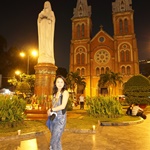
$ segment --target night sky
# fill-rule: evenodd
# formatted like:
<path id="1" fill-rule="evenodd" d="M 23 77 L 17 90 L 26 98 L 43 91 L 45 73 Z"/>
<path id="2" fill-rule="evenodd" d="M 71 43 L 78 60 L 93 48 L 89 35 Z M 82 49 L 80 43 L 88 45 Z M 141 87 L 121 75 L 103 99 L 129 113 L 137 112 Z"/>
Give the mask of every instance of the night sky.
<path id="1" fill-rule="evenodd" d="M 38 48 L 37 18 L 39 13 L 43 8 L 45 0 L 6 0 L 1 2 L 0 9 L 0 33 L 7 41 L 8 45 L 7 49 L 13 46 L 17 46 L 21 50 L 26 50 L 30 48 Z M 77 0 L 50 0 L 51 5 L 56 17 L 55 32 L 54 46 L 55 58 L 56 66 L 66 68 L 68 71 L 69 65 L 69 59 L 70 45 L 72 25 L 71 19 L 73 16 L 73 10 L 76 6 Z M 150 58 L 150 11 L 149 7 L 148 0 L 132 0 L 132 5 L 134 12 L 134 22 L 135 32 L 138 44 L 139 54 L 139 59 L 146 59 Z M 113 36 L 112 12 L 112 3 L 115 0 L 88 0 L 88 4 L 92 6 L 92 22 L 93 26 L 92 31 L 92 36 L 94 36 L 98 31 L 99 33 L 100 25 L 103 25 L 103 29 L 110 35 Z"/>

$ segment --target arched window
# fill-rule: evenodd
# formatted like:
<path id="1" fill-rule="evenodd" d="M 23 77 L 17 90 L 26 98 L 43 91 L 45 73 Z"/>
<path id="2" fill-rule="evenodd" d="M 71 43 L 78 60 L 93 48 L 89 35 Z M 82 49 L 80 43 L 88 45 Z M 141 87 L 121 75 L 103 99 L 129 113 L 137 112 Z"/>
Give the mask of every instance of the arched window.
<path id="1" fill-rule="evenodd" d="M 121 71 L 122 74 L 125 74 L 125 68 L 126 67 L 122 66 Z"/>
<path id="2" fill-rule="evenodd" d="M 130 75 L 131 73 L 131 71 L 130 66 L 127 66 L 127 75 Z"/>
<path id="3" fill-rule="evenodd" d="M 127 49 L 126 54 L 126 60 L 127 62 L 130 61 L 130 53 Z"/>
<path id="4" fill-rule="evenodd" d="M 104 74 L 104 68 L 102 66 L 101 70 L 101 74 Z"/>
<path id="5" fill-rule="evenodd" d="M 80 38 L 80 25 L 77 25 L 77 38 Z"/>
<path id="6" fill-rule="evenodd" d="M 80 69 L 78 67 L 77 71 L 79 74 L 80 76 Z"/>
<path id="7" fill-rule="evenodd" d="M 119 33 L 122 34 L 123 32 L 123 23 L 121 19 L 119 21 Z"/>
<path id="8" fill-rule="evenodd" d="M 106 67 L 106 72 L 110 71 L 109 70 L 109 67 Z"/>
<path id="9" fill-rule="evenodd" d="M 124 51 L 121 51 L 121 61 L 124 62 L 125 61 L 124 56 Z"/>
<path id="10" fill-rule="evenodd" d="M 85 54 L 83 52 L 81 55 L 81 64 L 85 64 Z"/>
<path id="11" fill-rule="evenodd" d="M 80 54 L 77 54 L 76 57 L 76 63 L 79 64 L 80 64 Z"/>
<path id="12" fill-rule="evenodd" d="M 124 32 L 127 33 L 128 33 L 128 20 L 126 18 L 124 21 Z"/>
<path id="13" fill-rule="evenodd" d="M 97 66 L 96 71 L 96 75 L 99 76 L 100 74 L 100 70 Z"/>
<path id="14" fill-rule="evenodd" d="M 84 76 L 85 74 L 85 69 L 83 67 L 81 70 L 81 75 Z"/>
<path id="15" fill-rule="evenodd" d="M 82 24 L 82 37 L 84 37 L 84 24 Z"/>

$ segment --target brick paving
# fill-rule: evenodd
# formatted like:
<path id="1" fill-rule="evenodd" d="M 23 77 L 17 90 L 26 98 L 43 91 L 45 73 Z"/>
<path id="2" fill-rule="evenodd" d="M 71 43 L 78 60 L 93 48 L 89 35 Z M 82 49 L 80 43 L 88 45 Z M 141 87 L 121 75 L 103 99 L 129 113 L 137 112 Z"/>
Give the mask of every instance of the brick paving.
<path id="1" fill-rule="evenodd" d="M 78 132 L 70 131 L 66 130 L 63 134 L 62 139 L 63 150 L 130 150 L 128 149 L 135 150 L 150 150 L 150 114 L 147 114 L 147 119 L 142 122 L 138 123 L 138 122 L 123 126 L 124 125 L 118 126 L 120 125 L 114 126 L 98 126 L 95 133 L 91 132 Z M 47 131 L 40 133 L 34 133 L 22 136 L 19 136 L 13 139 L 6 139 L 0 140 L 0 150 L 48 150 L 50 137 L 50 133 L 47 129 Z"/>

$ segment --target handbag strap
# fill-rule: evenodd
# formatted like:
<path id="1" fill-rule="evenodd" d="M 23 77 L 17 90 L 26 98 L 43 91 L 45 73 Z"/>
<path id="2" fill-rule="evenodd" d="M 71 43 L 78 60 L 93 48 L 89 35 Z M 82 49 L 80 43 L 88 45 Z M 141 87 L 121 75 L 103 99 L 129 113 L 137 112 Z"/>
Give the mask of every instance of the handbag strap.
<path id="1" fill-rule="evenodd" d="M 66 113 L 67 107 L 67 103 L 66 106 L 63 110 L 62 108 L 62 114 L 64 115 Z M 61 105 L 62 103 L 63 95 L 61 93 Z"/>
<path id="2" fill-rule="evenodd" d="M 60 99 L 62 105 L 63 94 L 61 93 L 59 97 L 55 102 L 52 106 L 51 108 L 51 110 L 54 105 L 55 107 L 55 105 L 58 101 L 60 97 Z M 66 113 L 67 105 L 66 103 L 66 107 L 63 109 L 62 110 L 62 114 L 64 115 Z"/>

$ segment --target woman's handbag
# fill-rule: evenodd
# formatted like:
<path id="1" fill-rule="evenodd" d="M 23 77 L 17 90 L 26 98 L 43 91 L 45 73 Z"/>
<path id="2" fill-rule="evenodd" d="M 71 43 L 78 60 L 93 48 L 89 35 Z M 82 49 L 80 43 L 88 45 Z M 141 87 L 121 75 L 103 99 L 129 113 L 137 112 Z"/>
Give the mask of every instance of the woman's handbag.
<path id="1" fill-rule="evenodd" d="M 49 129 L 50 130 L 51 121 L 49 117 L 48 118 L 46 122 L 46 125 Z"/>
<path id="2" fill-rule="evenodd" d="M 51 112 L 51 115 L 49 117 L 52 122 L 55 118 L 56 116 L 57 118 L 57 113 L 55 112 Z"/>
<path id="3" fill-rule="evenodd" d="M 50 126 L 52 122 L 55 118 L 57 115 L 57 113 L 55 112 L 51 112 L 51 113 L 50 117 L 49 115 L 47 121 L 46 120 L 46 125 L 50 130 Z"/>

